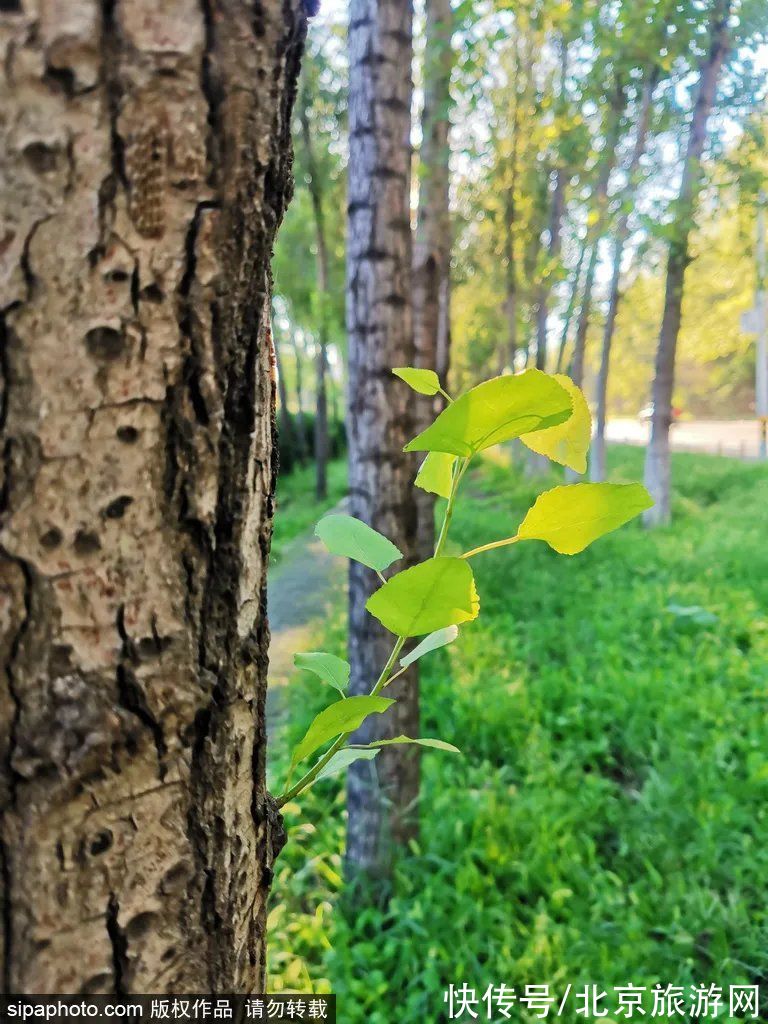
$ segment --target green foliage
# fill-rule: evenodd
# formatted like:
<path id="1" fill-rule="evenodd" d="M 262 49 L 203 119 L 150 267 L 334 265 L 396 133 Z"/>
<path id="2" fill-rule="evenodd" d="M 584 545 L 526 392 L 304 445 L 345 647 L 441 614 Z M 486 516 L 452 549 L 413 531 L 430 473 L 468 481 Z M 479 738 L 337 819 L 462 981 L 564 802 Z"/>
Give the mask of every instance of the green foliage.
<path id="1" fill-rule="evenodd" d="M 295 653 L 294 664 L 299 668 L 308 670 L 339 691 L 343 695 L 345 694 L 350 674 L 350 667 L 348 662 L 334 655 L 322 652 Z"/>
<path id="2" fill-rule="evenodd" d="M 518 375 L 500 376 L 479 384 L 450 404 L 439 415 L 433 424 L 406 445 L 405 451 L 440 451 L 466 458 L 494 445 L 529 432 L 565 422 L 572 415 L 572 403 L 567 391 L 551 376 L 533 368 Z"/>
<path id="3" fill-rule="evenodd" d="M 557 487 L 542 494 L 527 514 L 518 531 L 518 538 L 543 540 L 559 553 L 573 555 L 582 551 L 596 539 L 618 528 L 652 506 L 653 502 L 645 488 L 640 484 L 582 483 Z"/>
<path id="4" fill-rule="evenodd" d="M 456 457 L 447 453 L 436 451 L 430 451 L 427 455 L 419 470 L 415 479 L 415 484 L 422 489 L 445 498 L 449 497 L 451 489 L 453 470 L 456 461 Z"/>
<path id="5" fill-rule="evenodd" d="M 330 514 L 321 519 L 316 526 L 315 533 L 330 553 L 349 558 L 377 571 L 381 572 L 403 556 L 398 548 L 382 535 L 358 519 L 345 514 Z"/>
<path id="6" fill-rule="evenodd" d="M 312 786 L 331 764 L 335 772 L 344 766 L 344 746 L 369 713 L 381 711 L 379 692 L 412 662 L 451 643 L 457 637 L 456 627 L 478 617 L 480 602 L 469 557 L 525 539 L 541 539 L 560 552 L 574 554 L 605 533 L 617 528 L 652 504 L 642 485 L 586 484 L 555 488 L 540 496 L 514 537 L 486 543 L 457 557 L 443 555 L 460 485 L 474 455 L 498 442 L 520 436 L 534 425 L 543 430 L 532 446 L 558 460 L 577 466 L 584 457 L 590 423 L 582 391 L 564 376 L 557 379 L 537 370 L 529 370 L 517 376 L 497 377 L 448 402 L 448 406 L 425 431 L 405 447 L 450 454 L 451 466 L 447 502 L 433 556 L 386 579 L 381 573 L 403 554 L 386 538 L 355 517 L 333 513 L 320 520 L 314 531 L 331 553 L 351 558 L 376 571 L 383 583 L 369 598 L 365 609 L 396 636 L 392 651 L 368 697 L 346 698 L 319 714 L 293 754 L 291 768 L 330 741 L 334 741 L 302 778 L 277 800 L 281 807 Z M 334 656 L 318 652 L 296 658 L 296 663 L 343 690 L 349 675 L 349 665 Z M 393 372 L 423 393 L 432 394 L 432 380 L 425 372 L 402 367 Z M 401 670 L 393 675 L 397 660 L 408 638 L 430 634 L 401 660 Z M 398 738 L 398 742 L 411 742 L 443 749 L 442 741 Z M 427 470 L 428 478 L 446 470 L 443 460 Z M 444 493 L 447 481 L 441 479 L 438 486 Z"/>
<path id="7" fill-rule="evenodd" d="M 460 753 L 459 749 L 452 744 L 446 742 L 438 739 L 428 738 L 424 738 L 414 739 L 402 735 L 389 739 L 383 739 L 367 745 L 367 747 L 379 747 L 389 745 L 413 744 L 429 748 L 442 750 L 448 752 Z"/>
<path id="8" fill-rule="evenodd" d="M 409 637 L 422 635 L 477 618 L 479 602 L 472 571 L 466 561 L 460 558 L 439 556 L 430 559 L 397 574 L 371 595 L 366 605 L 367 610 L 389 630 L 398 636 Z"/>
<path id="9" fill-rule="evenodd" d="M 419 369 L 407 367 L 393 369 L 393 374 L 401 379 L 410 386 L 413 390 L 422 395 L 433 396 L 441 391 L 440 382 L 437 375 L 434 371 L 427 369 Z"/>
<path id="10" fill-rule="evenodd" d="M 297 764 L 313 753 L 328 741 L 343 733 L 358 728 L 368 715 L 385 711 L 395 701 L 377 696 L 355 696 L 345 698 L 324 709 L 314 719 L 300 743 L 296 746 L 292 759 L 292 765 Z"/>
<path id="11" fill-rule="evenodd" d="M 764 842 L 768 797 L 763 708 L 768 685 L 768 549 L 765 544 L 768 473 L 764 466 L 709 456 L 672 455 L 677 488 L 673 527 L 648 534 L 632 525 L 607 537 L 575 559 L 558 558 L 544 545 L 517 545 L 512 585 L 509 552 L 489 552 L 475 566 L 484 606 L 480 618 L 462 629 L 461 642 L 422 660 L 421 711 L 424 731 L 460 743 L 463 758 L 424 759 L 420 805 L 421 837 L 399 861 L 388 906 L 345 907 L 341 872 L 344 844 L 344 790 L 339 780 L 302 798 L 301 814 L 287 815 L 289 841 L 277 864 L 270 925 L 269 990 L 336 991 L 345 1024 L 412 1024 L 441 1017 L 443 990 L 450 982 L 565 985 L 690 984 L 712 977 L 720 985 L 755 983 L 768 972 L 768 917 L 764 903 L 768 856 Z M 465 477 L 468 500 L 458 506 L 453 527 L 455 543 L 465 547 L 497 530 L 500 516 L 520 520 L 535 498 L 535 483 L 490 457 Z M 297 678 L 288 731 L 270 744 L 271 773 L 284 775 L 288 750 L 322 700 L 322 692 Z M 610 449 L 609 466 L 612 481 L 632 481 L 642 470 L 642 449 Z M 671 604 L 708 610 L 717 621 L 682 630 Z M 331 650 L 344 643 L 344 610 L 340 603 L 321 640 Z"/>
<path id="12" fill-rule="evenodd" d="M 458 629 L 456 625 L 450 625 L 432 632 L 427 636 L 411 651 L 399 661 L 403 668 L 407 667 L 426 654 L 432 652 L 453 642 L 458 637 Z"/>
<path id="13" fill-rule="evenodd" d="M 315 783 L 342 773 L 353 763 L 360 760 L 373 760 L 378 753 L 378 749 L 368 749 L 357 747 L 346 747 L 335 752 L 318 773 L 315 778 Z"/>
<path id="14" fill-rule="evenodd" d="M 552 377 L 567 391 L 571 399 L 573 410 L 572 416 L 564 423 L 523 435 L 519 438 L 529 449 L 571 469 L 580 474 L 585 473 L 587 468 L 587 454 L 591 440 L 592 426 L 590 410 L 582 391 L 570 378 L 562 374 L 556 374 Z"/>
<path id="15" fill-rule="evenodd" d="M 336 459 L 328 465 L 328 498 L 318 501 L 314 495 L 314 467 L 309 466 L 298 469 L 289 476 L 278 476 L 276 487 L 276 511 L 270 557 L 270 565 L 279 564 L 285 550 L 292 540 L 301 534 L 323 514 L 338 504 L 347 492 L 347 470 L 346 459 Z"/>

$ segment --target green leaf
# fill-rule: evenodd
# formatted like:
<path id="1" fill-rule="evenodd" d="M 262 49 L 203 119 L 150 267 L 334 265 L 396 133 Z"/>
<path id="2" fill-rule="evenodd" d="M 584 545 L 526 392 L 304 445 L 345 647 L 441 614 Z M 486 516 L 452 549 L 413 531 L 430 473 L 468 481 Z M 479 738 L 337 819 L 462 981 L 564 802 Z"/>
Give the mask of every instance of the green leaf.
<path id="1" fill-rule="evenodd" d="M 479 601 L 472 572 L 466 560 L 458 557 L 434 557 L 394 576 L 369 597 L 366 607 L 387 629 L 400 636 L 416 636 L 475 619 L 479 611 Z"/>
<path id="2" fill-rule="evenodd" d="M 445 498 L 449 498 L 452 481 L 452 473 L 455 460 L 455 456 L 443 452 L 429 451 L 415 478 L 415 484 L 422 489 Z"/>
<path id="3" fill-rule="evenodd" d="M 367 760 L 373 760 L 379 752 L 378 748 L 374 749 L 347 747 L 336 752 L 319 772 L 314 781 L 318 782 L 326 778 L 339 774 L 348 768 L 350 764 L 362 759 Z"/>
<path id="4" fill-rule="evenodd" d="M 328 741 L 342 734 L 357 729 L 369 714 L 383 712 L 395 701 L 377 696 L 355 696 L 342 699 L 326 708 L 317 715 L 309 727 L 305 735 L 293 752 L 292 766 L 309 756 Z"/>
<path id="5" fill-rule="evenodd" d="M 653 500 L 641 484 L 578 483 L 573 485 L 559 486 L 540 495 L 533 507 L 529 510 L 518 531 L 520 539 L 542 539 L 560 553 L 573 555 L 581 551 L 597 538 L 616 529 L 653 505 Z"/>
<path id="6" fill-rule="evenodd" d="M 344 660 L 331 654 L 323 652 L 311 652 L 307 653 L 299 653 L 294 656 L 294 664 L 299 668 L 312 672 L 322 680 L 335 688 L 344 696 L 350 675 L 350 665 Z"/>
<path id="7" fill-rule="evenodd" d="M 554 378 L 536 369 L 529 369 L 520 374 L 497 377 L 478 385 L 446 407 L 429 427 L 406 445 L 405 451 L 439 451 L 466 457 L 499 443 L 532 431 L 560 424 L 572 415 L 572 404 L 569 394 Z"/>
<path id="8" fill-rule="evenodd" d="M 460 749 L 453 745 L 442 740 L 429 738 L 410 738 L 403 735 L 394 738 L 374 741 L 373 743 L 353 749 L 365 749 L 371 747 L 377 748 L 388 745 L 401 744 L 414 744 L 426 747 L 443 750 L 450 752 L 461 753 Z"/>
<path id="9" fill-rule="evenodd" d="M 418 369 L 409 367 L 393 368 L 392 373 L 409 385 L 412 389 L 420 394 L 431 396 L 437 394 L 440 390 L 440 382 L 438 376 L 434 371 L 426 369 Z"/>
<path id="10" fill-rule="evenodd" d="M 400 659 L 401 667 L 406 667 L 427 654 L 451 643 L 457 638 L 459 631 L 457 625 L 450 625 L 429 634 L 410 652 Z"/>
<path id="11" fill-rule="evenodd" d="M 400 550 L 385 537 L 360 520 L 345 514 L 329 514 L 321 519 L 316 525 L 315 534 L 323 543 L 330 553 L 350 558 L 372 569 L 382 571 L 402 556 Z"/>
<path id="12" fill-rule="evenodd" d="M 572 415 L 563 423 L 522 435 L 520 439 L 530 449 L 581 474 L 587 471 L 587 453 L 590 445 L 592 424 L 589 407 L 582 391 L 569 377 L 557 373 L 552 377 L 567 391 L 571 398 L 573 409 Z"/>

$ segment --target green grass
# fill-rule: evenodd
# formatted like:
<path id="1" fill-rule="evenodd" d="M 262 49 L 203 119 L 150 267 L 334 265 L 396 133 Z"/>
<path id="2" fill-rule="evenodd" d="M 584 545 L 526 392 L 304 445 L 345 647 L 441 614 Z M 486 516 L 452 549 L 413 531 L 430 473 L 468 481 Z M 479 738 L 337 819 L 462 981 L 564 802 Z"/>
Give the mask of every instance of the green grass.
<path id="1" fill-rule="evenodd" d="M 571 559 L 534 543 L 484 554 L 474 561 L 482 612 L 452 647 L 422 662 L 423 733 L 456 742 L 464 756 L 430 753 L 423 758 L 422 837 L 398 865 L 393 898 L 386 911 L 342 909 L 343 792 L 340 782 L 325 782 L 288 810 L 289 844 L 277 864 L 270 954 L 271 988 L 337 992 L 344 1024 L 405 1024 L 444 1019 L 443 990 L 451 981 L 485 989 L 488 984 L 627 984 L 756 983 L 768 981 L 766 700 L 768 691 L 768 472 L 762 467 L 718 458 L 682 454 L 674 457 L 674 526 L 648 534 L 633 523 Z M 466 481 L 472 497 L 461 506 L 451 537 L 461 549 L 511 533 L 537 494 L 532 484 L 502 465 L 487 462 Z M 289 746 L 329 695 L 297 678 L 290 735 L 272 746 L 273 772 L 283 771 Z M 612 479 L 641 479 L 641 450 L 611 450 Z M 341 608 L 325 639 L 329 649 L 344 653 Z M 715 616 L 680 616 L 670 606 L 699 606 Z"/>
<path id="2" fill-rule="evenodd" d="M 338 504 L 345 495 L 347 488 L 347 467 L 346 456 L 328 463 L 328 497 L 322 501 L 317 500 L 314 493 L 315 481 L 314 465 L 296 468 L 292 473 L 278 477 L 276 492 L 276 507 L 270 561 L 273 565 L 279 563 L 287 545 L 316 522 L 324 512 Z"/>

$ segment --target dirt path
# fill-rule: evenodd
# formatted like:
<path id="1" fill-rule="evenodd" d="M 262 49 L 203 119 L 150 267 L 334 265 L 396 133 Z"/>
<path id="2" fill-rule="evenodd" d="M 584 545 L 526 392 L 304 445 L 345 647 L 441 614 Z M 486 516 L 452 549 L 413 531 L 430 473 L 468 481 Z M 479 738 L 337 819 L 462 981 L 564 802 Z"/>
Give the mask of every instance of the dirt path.
<path id="1" fill-rule="evenodd" d="M 294 653 L 311 649 L 313 638 L 328 612 L 346 586 L 346 560 L 329 554 L 310 529 L 292 541 L 284 550 L 279 564 L 270 570 L 268 578 L 268 610 L 271 633 L 267 710 L 269 732 L 273 732 L 287 706 L 286 686 L 294 670 L 293 659 Z"/>

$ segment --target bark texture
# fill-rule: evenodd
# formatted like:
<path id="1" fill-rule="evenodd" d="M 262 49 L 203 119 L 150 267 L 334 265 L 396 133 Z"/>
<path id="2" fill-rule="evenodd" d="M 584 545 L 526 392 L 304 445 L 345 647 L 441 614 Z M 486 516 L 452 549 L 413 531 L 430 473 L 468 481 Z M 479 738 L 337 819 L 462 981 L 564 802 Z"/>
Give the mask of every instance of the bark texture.
<path id="1" fill-rule="evenodd" d="M 414 394 L 391 374 L 392 367 L 413 364 L 413 340 L 411 302 L 412 248 L 410 218 L 410 110 L 411 104 L 412 12 L 410 0 L 351 0 L 349 30 L 350 70 L 349 111 L 350 138 L 347 273 L 347 323 L 349 343 L 349 450 L 350 512 L 390 538 L 406 556 L 397 569 L 415 561 L 416 519 L 413 482 L 418 464 L 401 450 L 414 430 Z M 347 860 L 349 874 L 387 875 L 392 849 L 415 833 L 419 774 L 417 747 L 388 747 L 381 752 L 375 762 L 359 762 L 349 770 Z M 350 631 L 351 693 L 368 693 L 390 653 L 394 639 L 365 610 L 365 600 L 380 583 L 374 573 L 352 561 L 350 568 Z M 385 716 L 372 715 L 356 738 L 364 742 L 404 732 L 418 725 L 418 694 L 416 672 L 409 672 L 388 689 L 388 695 L 402 698 Z"/>
<path id="2" fill-rule="evenodd" d="M 612 273 L 609 289 L 609 303 L 604 326 L 600 365 L 596 385 L 596 429 L 590 452 L 590 475 L 593 482 L 604 482 L 606 472 L 605 459 L 605 432 L 607 413 L 607 397 L 611 350 L 620 299 L 621 269 L 624 251 L 629 234 L 629 217 L 641 158 L 644 153 L 650 120 L 653 94 L 658 75 L 657 70 L 653 69 L 648 76 L 642 92 L 635 139 L 627 175 L 627 185 L 624 206 L 620 214 L 615 230 Z"/>
<path id="3" fill-rule="evenodd" d="M 451 47 L 453 16 L 450 0 L 426 0 L 426 37 L 424 67 L 424 105 L 422 117 L 422 142 L 419 164 L 419 208 L 414 250 L 413 309 L 415 357 L 414 366 L 438 371 L 441 352 L 448 349 L 451 239 L 449 200 L 450 155 L 449 134 L 450 79 L 453 62 Z M 415 496 L 418 512 L 418 552 L 420 561 L 430 557 L 434 548 L 434 520 L 435 496 L 418 488 Z M 434 401 L 422 397 L 416 406 L 418 430 L 426 428 L 443 405 L 439 395 Z M 441 376 L 441 385 L 446 386 L 445 378 Z"/>
<path id="4" fill-rule="evenodd" d="M 250 991 L 263 985 L 265 903 L 283 829 L 264 786 L 264 705 L 268 633 L 264 586 L 272 517 L 274 392 L 269 333 L 268 285 L 270 248 L 290 190 L 289 118 L 306 19 L 298 0 L 256 7 L 241 0 L 71 0 L 67 3 L 28 0 L 0 13 L 5 98 L 0 141 L 3 468 L 0 602 L 3 630 L 0 735 L 3 989 L 10 992 Z"/>
<path id="5" fill-rule="evenodd" d="M 700 65 L 698 89 L 690 125 L 686 156 L 676 209 L 674 236 L 669 244 L 663 314 L 656 356 L 652 396 L 653 410 L 650 438 L 646 453 L 644 481 L 655 505 L 642 516 L 646 525 L 653 526 L 668 522 L 670 518 L 670 463 L 669 432 L 671 424 L 676 352 L 681 316 L 685 273 L 689 260 L 690 233 L 694 225 L 696 202 L 702 179 L 701 161 L 706 139 L 708 119 L 714 103 L 720 72 L 730 45 L 728 25 L 732 0 L 717 0 L 713 10 L 708 51 Z"/>

